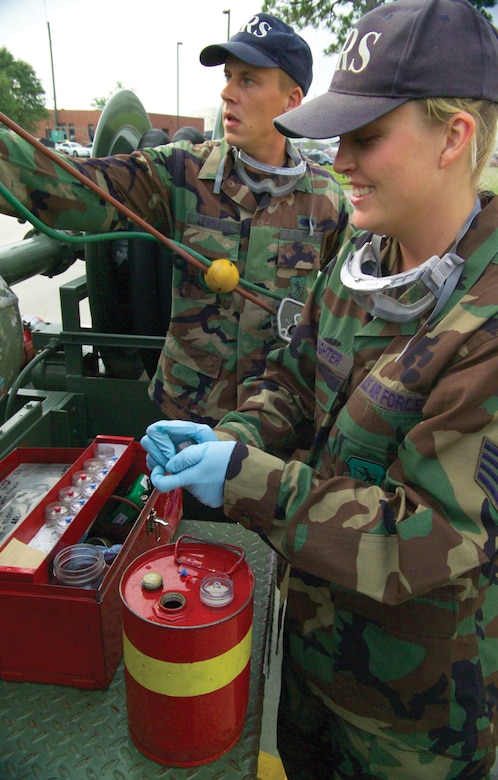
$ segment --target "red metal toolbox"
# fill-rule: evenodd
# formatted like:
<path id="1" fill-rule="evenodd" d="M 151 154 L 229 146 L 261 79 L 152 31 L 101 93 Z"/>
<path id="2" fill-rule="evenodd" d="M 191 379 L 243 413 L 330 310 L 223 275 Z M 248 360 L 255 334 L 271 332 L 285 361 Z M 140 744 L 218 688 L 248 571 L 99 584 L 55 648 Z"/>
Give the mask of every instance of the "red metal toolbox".
<path id="1" fill-rule="evenodd" d="M 0 487 L 23 464 L 48 463 L 61 464 L 62 475 L 40 498 L 24 519 L 0 541 L 0 679 L 52 683 L 84 688 L 108 688 L 122 654 L 121 604 L 118 589 L 121 574 L 132 560 L 155 545 L 169 543 L 181 517 L 181 491 L 162 495 L 153 489 L 136 519 L 129 522 L 130 529 L 117 556 L 107 569 L 104 577 L 96 590 L 55 584 L 52 572 L 54 558 L 60 550 L 92 535 L 96 519 L 121 500 L 130 505 L 125 493 L 146 471 L 144 451 L 132 438 L 98 437 L 86 450 L 30 448 L 14 450 L 0 465 Z M 48 553 L 39 553 L 41 559 L 27 565 L 10 565 L 9 550 L 26 549 L 45 523 L 45 506 L 57 500 L 60 489 L 71 484 L 71 478 L 93 454 L 97 443 L 111 444 L 120 452 L 115 464 Z M 6 515 L 6 502 L 0 506 L 0 522 Z"/>

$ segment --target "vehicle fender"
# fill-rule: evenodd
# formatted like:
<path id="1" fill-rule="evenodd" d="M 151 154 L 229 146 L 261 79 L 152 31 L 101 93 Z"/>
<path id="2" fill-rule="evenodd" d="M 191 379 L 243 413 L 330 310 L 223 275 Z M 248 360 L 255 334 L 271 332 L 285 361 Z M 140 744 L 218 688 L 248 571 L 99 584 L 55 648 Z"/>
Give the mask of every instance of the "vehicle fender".
<path id="1" fill-rule="evenodd" d="M 98 332 L 158 336 L 165 336 L 169 324 L 171 304 L 172 253 L 167 247 L 151 240 L 135 238 L 128 240 L 122 238 L 115 241 L 87 245 L 85 251 L 88 296 L 93 330 Z M 152 127 L 144 108 L 134 93 L 124 90 L 112 97 L 104 109 L 95 132 L 92 154 L 96 156 L 130 152 L 139 149 L 170 143 L 170 138 L 164 130 Z M 106 347 L 99 350 L 107 372 L 117 378 L 138 378 L 145 370 L 151 379 L 156 368 L 160 350 Z M 136 226 L 132 226 L 133 232 L 143 232 Z"/>
<path id="2" fill-rule="evenodd" d="M 85 249 L 86 274 L 89 305 L 92 322 L 92 329 L 96 332 L 125 334 L 134 332 L 130 304 L 128 254 L 128 241 L 119 239 L 115 241 L 88 244 Z M 92 153 L 95 158 L 135 151 L 145 133 L 151 129 L 151 122 L 141 102 L 132 91 L 121 90 L 111 97 L 103 110 L 95 131 Z M 118 378 L 136 379 L 143 373 L 144 365 L 138 350 L 134 348 L 101 347 L 100 354 L 109 375 Z"/>

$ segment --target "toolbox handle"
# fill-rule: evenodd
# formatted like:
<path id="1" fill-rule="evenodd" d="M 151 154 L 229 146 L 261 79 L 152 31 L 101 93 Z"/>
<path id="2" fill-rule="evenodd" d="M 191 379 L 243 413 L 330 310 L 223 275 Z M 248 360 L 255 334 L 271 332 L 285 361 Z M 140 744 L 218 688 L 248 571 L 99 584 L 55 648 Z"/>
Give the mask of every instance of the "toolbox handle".
<path id="1" fill-rule="evenodd" d="M 194 558 L 188 557 L 181 557 L 179 551 L 180 542 L 183 540 L 190 540 L 193 542 L 201 542 L 204 544 L 221 548 L 236 552 L 239 556 L 229 570 L 223 573 L 228 576 L 232 574 L 245 558 L 245 551 L 237 546 L 205 539 L 188 534 L 181 534 L 176 541 L 174 553 L 175 562 L 181 565 L 188 565 L 200 569 L 214 573 L 218 573 L 218 570 L 204 565 L 199 561 Z"/>

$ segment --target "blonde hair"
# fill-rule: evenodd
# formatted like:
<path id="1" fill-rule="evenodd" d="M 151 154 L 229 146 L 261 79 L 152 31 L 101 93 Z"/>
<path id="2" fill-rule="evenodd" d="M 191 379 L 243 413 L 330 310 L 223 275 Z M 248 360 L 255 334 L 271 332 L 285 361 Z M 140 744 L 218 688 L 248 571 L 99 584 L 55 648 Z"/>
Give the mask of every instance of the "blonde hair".
<path id="1" fill-rule="evenodd" d="M 289 92 L 296 87 L 299 87 L 299 84 L 285 71 L 280 68 L 279 71 L 279 84 L 280 88 L 283 93 Z"/>
<path id="2" fill-rule="evenodd" d="M 497 139 L 498 105 L 490 101 L 464 98 L 428 98 L 420 101 L 424 107 L 429 121 L 436 121 L 444 124 L 450 120 L 456 113 L 465 112 L 471 115 L 476 123 L 476 130 L 471 141 L 469 164 L 469 171 L 473 182 L 477 185 L 482 174 L 494 150 Z"/>

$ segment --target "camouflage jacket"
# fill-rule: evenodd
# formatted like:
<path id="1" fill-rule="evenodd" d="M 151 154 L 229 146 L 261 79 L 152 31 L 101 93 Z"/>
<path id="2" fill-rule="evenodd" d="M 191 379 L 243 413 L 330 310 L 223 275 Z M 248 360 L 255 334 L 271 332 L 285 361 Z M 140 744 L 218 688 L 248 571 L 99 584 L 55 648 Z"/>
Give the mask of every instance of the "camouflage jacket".
<path id="1" fill-rule="evenodd" d="M 331 173 L 311 163 L 297 188 L 287 196 L 275 197 L 265 194 L 258 199 L 240 180 L 233 168 L 233 155 L 224 140 L 194 146 L 184 142 L 113 157 L 71 162 L 81 171 L 163 233 L 210 259 L 225 257 L 236 263 L 241 277 L 283 297 L 290 296 L 303 302 L 320 268 L 336 253 L 349 235 L 349 203 Z M 216 295 L 207 288 L 198 269 L 176 255 L 173 263 L 172 306 L 170 326 L 150 393 L 167 417 L 194 419 L 214 423 L 237 406 L 239 385 L 246 378 L 261 372 L 266 355 L 278 342 L 273 331 L 271 314 L 237 294 Z M 10 132 L 0 132 L 0 179 L 39 218 L 51 227 L 96 232 L 126 227 L 114 209 L 36 150 Z M 215 179 L 221 164 L 224 171 L 220 194 L 214 194 Z M 274 299 L 261 295 L 262 300 L 274 304 Z M 12 213 L 10 207 L 2 206 L 4 213 Z"/>
<path id="2" fill-rule="evenodd" d="M 417 322 L 398 324 L 371 317 L 346 294 L 339 277 L 340 264 L 347 252 L 370 237 L 357 233 L 335 263 L 318 279 L 289 347 L 272 352 L 264 376 L 246 383 L 244 405 L 219 423 L 218 437 L 239 439 L 230 462 L 225 485 L 225 514 L 265 536 L 292 563 L 287 610 L 287 626 L 292 656 L 314 692 L 331 708 L 368 731 L 391 731 L 411 745 L 465 760 L 488 754 L 498 739 L 498 295 L 498 201 L 496 197 L 483 208 L 457 250 L 466 260 L 458 286 L 430 329 Z"/>

